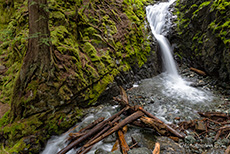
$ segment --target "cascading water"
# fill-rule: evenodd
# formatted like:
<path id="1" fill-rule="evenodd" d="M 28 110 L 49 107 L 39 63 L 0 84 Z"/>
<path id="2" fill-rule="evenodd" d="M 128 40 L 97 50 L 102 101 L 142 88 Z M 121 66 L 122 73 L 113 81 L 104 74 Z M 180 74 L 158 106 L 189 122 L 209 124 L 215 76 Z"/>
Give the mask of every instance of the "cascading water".
<path id="1" fill-rule="evenodd" d="M 162 2 L 158 4 L 154 5 L 151 5 L 146 8 L 147 19 L 151 28 L 152 33 L 156 39 L 159 44 L 161 50 L 163 63 L 165 69 L 165 73 L 162 74 L 162 83 L 164 83 L 165 89 L 162 91 L 167 95 L 172 97 L 176 97 L 180 99 L 185 98 L 194 102 L 200 102 L 206 100 L 210 100 L 211 98 L 209 95 L 204 92 L 197 89 L 189 86 L 190 83 L 187 82 L 182 79 L 179 75 L 177 69 L 177 67 L 172 55 L 172 49 L 170 44 L 166 37 L 162 34 L 163 32 L 168 30 L 166 28 L 171 26 L 170 18 L 171 14 L 168 10 L 171 4 L 172 5 L 175 1 L 176 0 L 171 0 L 168 2 Z"/>
<path id="2" fill-rule="evenodd" d="M 145 100 L 143 100 L 145 105 L 144 108 L 151 113 L 155 115 L 162 120 L 169 123 L 173 121 L 177 117 L 181 117 L 181 120 L 186 120 L 190 119 L 199 118 L 199 116 L 195 110 L 200 110 L 205 109 L 207 110 L 211 108 L 211 103 L 205 103 L 212 100 L 212 95 L 205 92 L 192 87 L 188 86 L 189 83 L 185 81 L 180 77 L 175 63 L 172 54 L 172 50 L 170 44 L 166 38 L 162 34 L 167 24 L 170 26 L 170 22 L 166 20 L 166 16 L 170 14 L 168 10 L 169 6 L 176 0 L 171 0 L 168 2 L 163 2 L 146 8 L 147 18 L 151 28 L 153 34 L 157 40 L 160 46 L 162 53 L 166 72 L 159 75 L 150 79 L 142 80 L 140 85 L 138 87 L 132 88 L 131 93 L 134 95 L 133 98 L 136 98 L 136 96 L 144 96 Z M 41 154 L 56 154 L 60 150 L 66 146 L 68 142 L 68 132 L 58 137 L 53 137 L 49 140 L 45 149 Z M 88 115 L 78 126 L 80 126 L 70 132 L 80 131 L 78 130 L 96 119 L 103 116 L 107 118 L 116 112 L 117 106 L 112 106 L 109 103 L 108 107 L 103 107 L 102 111 L 98 111 Z M 87 154 L 94 154 L 96 150 L 101 149 L 108 153 L 111 149 L 113 144 L 104 142 L 106 141 L 102 141 L 95 145 L 94 148 Z M 138 133 L 144 136 L 136 127 L 135 130 L 130 131 L 128 136 L 129 136 L 128 142 L 131 141 L 131 135 L 134 135 Z M 72 154 L 76 153 L 77 149 L 73 149 L 67 153 Z M 151 136 L 152 132 L 151 133 L 146 136 Z"/>
<path id="3" fill-rule="evenodd" d="M 151 5 L 146 8 L 147 19 L 151 28 L 151 30 L 153 34 L 157 40 L 160 46 L 160 48 L 162 52 L 164 65 L 165 65 L 166 72 L 170 75 L 176 78 L 180 77 L 179 76 L 177 70 L 176 65 L 172 56 L 172 50 L 170 45 L 167 39 L 162 35 L 163 29 L 166 24 L 166 17 L 169 13 L 168 10 L 169 6 L 176 0 L 172 0 L 168 2 L 163 2 L 156 5 Z"/>

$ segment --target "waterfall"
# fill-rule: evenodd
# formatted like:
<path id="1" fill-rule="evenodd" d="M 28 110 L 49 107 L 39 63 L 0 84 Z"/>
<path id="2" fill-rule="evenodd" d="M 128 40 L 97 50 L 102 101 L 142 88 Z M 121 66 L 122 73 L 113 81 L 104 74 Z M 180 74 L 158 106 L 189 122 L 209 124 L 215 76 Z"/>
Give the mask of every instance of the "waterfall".
<path id="1" fill-rule="evenodd" d="M 170 123 L 176 117 L 183 117 L 187 116 L 189 120 L 190 119 L 200 117 L 196 112 L 197 106 L 205 109 L 209 107 L 209 103 L 212 99 L 212 94 L 208 93 L 192 87 L 188 86 L 188 82 L 184 81 L 179 75 L 176 65 L 172 55 L 172 49 L 166 37 L 162 35 L 164 28 L 167 24 L 170 26 L 170 22 L 166 21 L 166 17 L 169 13 L 168 10 L 169 6 L 176 0 L 171 0 L 168 2 L 164 2 L 151 6 L 151 5 L 146 8 L 147 18 L 151 28 L 153 34 L 157 40 L 160 46 L 162 52 L 164 65 L 165 65 L 166 72 L 150 79 L 143 80 L 141 87 L 135 86 L 132 90 L 137 91 L 133 98 L 140 95 L 141 96 L 145 93 L 144 105 L 145 104 L 144 108 L 152 113 L 165 122 Z M 84 120 L 74 129 L 68 132 L 78 132 L 82 128 L 83 128 L 93 121 L 100 117 L 108 118 L 114 114 L 118 111 L 119 106 L 112 106 L 109 103 L 108 106 L 98 110 L 92 109 Z M 55 154 L 62 149 L 68 145 L 68 133 L 64 133 L 64 134 L 58 137 L 54 136 L 49 140 L 44 151 L 40 154 Z M 92 150 L 87 153 L 90 154 L 95 154 L 96 149 L 102 149 L 108 153 L 112 148 L 114 143 L 105 143 L 102 141 L 93 146 Z M 128 134 L 136 134 L 139 130 L 130 129 L 131 132 Z M 70 154 L 75 154 L 78 149 L 73 149 L 67 153 Z M 149 96 L 150 103 L 147 102 Z M 182 112 L 184 116 L 181 116 Z"/>
<path id="2" fill-rule="evenodd" d="M 146 7 L 146 11 L 147 19 L 149 23 L 152 33 L 156 39 L 159 44 L 162 56 L 163 65 L 165 69 L 165 73 L 161 74 L 162 78 L 162 83 L 165 87 L 165 88 L 162 92 L 166 95 L 170 97 L 174 97 L 179 99 L 183 98 L 184 99 L 190 100 L 194 102 L 201 102 L 209 100 L 209 101 L 212 100 L 212 96 L 207 96 L 210 95 L 205 92 L 189 86 L 190 83 L 182 79 L 179 74 L 177 70 L 177 67 L 172 55 L 173 51 L 171 46 L 168 40 L 163 34 L 164 32 L 168 30 L 171 25 L 170 19 L 171 15 L 170 11 L 169 13 L 169 7 L 177 0 L 169 0 L 169 2 L 161 2 L 157 4 L 153 5 L 150 5 Z"/>
<path id="3" fill-rule="evenodd" d="M 162 52 L 162 58 L 165 69 L 168 74 L 175 78 L 177 78 L 179 77 L 176 65 L 173 58 L 172 53 L 172 49 L 170 44 L 166 37 L 162 35 L 162 33 L 167 22 L 169 23 L 170 21 L 166 21 L 166 16 L 169 15 L 168 7 L 176 0 L 171 0 L 168 2 L 164 2 L 151 6 L 153 5 L 148 6 L 146 9 L 147 19 L 151 28 L 151 30 L 153 34 L 158 42 L 160 46 L 160 48 Z"/>

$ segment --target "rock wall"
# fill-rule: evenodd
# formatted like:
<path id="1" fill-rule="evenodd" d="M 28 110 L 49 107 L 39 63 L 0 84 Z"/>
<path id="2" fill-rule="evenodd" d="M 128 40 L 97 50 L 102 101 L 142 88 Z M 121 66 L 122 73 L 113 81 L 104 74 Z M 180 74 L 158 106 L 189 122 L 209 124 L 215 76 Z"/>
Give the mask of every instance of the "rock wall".
<path id="1" fill-rule="evenodd" d="M 58 0 L 48 0 L 49 4 L 47 8 L 50 12 L 49 26 L 51 34 L 54 68 L 50 71 L 54 78 L 48 82 L 41 83 L 33 79 L 28 85 L 25 97 L 22 99 L 23 105 L 22 119 L 11 121 L 8 117 L 10 110 L 0 119 L 0 152 L 19 153 L 39 153 L 46 140 L 53 134 L 59 134 L 68 129 L 78 121 L 84 113 L 82 107 L 86 107 L 96 104 L 99 97 L 105 100 L 110 94 L 115 95 L 118 91 L 109 94 L 109 89 L 117 88 L 120 85 L 132 84 L 142 78 L 151 77 L 157 73 L 156 64 L 155 46 L 152 44 L 152 40 L 148 36 L 148 30 L 145 24 L 145 13 L 144 6 L 149 4 L 148 0 L 137 1 L 125 0 L 92 0 L 88 1 L 76 0 L 70 0 L 66 1 Z M 7 69 L 1 77 L 0 93 L 1 91 L 0 101 L 9 104 L 16 77 L 17 78 L 23 59 L 27 49 L 28 33 L 28 14 L 27 1 L 23 1 L 17 0 L 12 7 L 14 8 L 11 16 L 3 15 L 4 18 L 11 18 L 1 29 L 2 31 L 0 47 L 0 51 L 1 59 L 0 64 L 7 68 Z"/>
<path id="2" fill-rule="evenodd" d="M 203 70 L 208 74 L 212 76 L 218 77 L 221 81 L 230 81 L 230 18 L 229 20 L 230 12 L 230 2 L 223 0 L 210 1 L 204 0 L 199 1 L 193 0 L 185 1 L 187 0 L 177 0 L 176 8 L 175 13 L 177 16 L 177 22 L 176 20 L 177 27 L 175 28 L 176 34 L 171 38 L 172 42 L 176 45 L 176 53 L 179 58 L 185 62 L 190 64 L 190 66 Z"/>

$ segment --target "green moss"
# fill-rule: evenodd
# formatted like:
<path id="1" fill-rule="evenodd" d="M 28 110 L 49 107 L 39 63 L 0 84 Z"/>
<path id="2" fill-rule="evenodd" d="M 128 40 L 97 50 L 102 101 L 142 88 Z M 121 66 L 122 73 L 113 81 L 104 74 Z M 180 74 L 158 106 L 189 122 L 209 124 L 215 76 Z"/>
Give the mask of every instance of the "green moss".
<path id="1" fill-rule="evenodd" d="M 200 4 L 197 10 L 193 12 L 193 17 L 191 18 L 195 18 L 197 16 L 198 12 L 201 12 L 199 11 L 203 9 L 203 8 L 208 6 L 211 2 L 212 1 L 205 1 L 207 2 L 202 2 L 204 3 Z"/>
<path id="2" fill-rule="evenodd" d="M 119 71 L 115 69 L 114 70 L 105 76 L 97 83 L 93 85 L 92 89 L 90 89 L 89 94 L 89 96 L 84 98 L 87 100 L 91 100 L 89 102 L 89 105 L 95 103 L 102 92 L 106 89 L 107 85 L 113 81 L 115 76 L 119 73 Z"/>
<path id="3" fill-rule="evenodd" d="M 58 95 L 62 98 L 63 101 L 67 101 L 70 100 L 73 95 L 71 90 L 65 85 L 63 86 L 59 89 Z"/>
<path id="4" fill-rule="evenodd" d="M 81 115 L 82 111 L 78 109 L 69 111 L 65 111 L 64 106 L 69 109 L 71 105 L 76 106 L 83 102 L 87 106 L 95 103 L 100 95 L 121 71 L 127 71 L 131 69 L 131 66 L 137 63 L 141 66 L 147 61 L 147 57 L 151 49 L 144 23 L 145 19 L 145 12 L 144 5 L 150 1 L 144 0 L 135 0 L 137 1 L 126 0 L 121 4 L 117 5 L 117 1 L 113 0 L 105 2 L 106 1 L 88 1 L 83 4 L 82 0 L 77 1 L 71 0 L 67 2 L 50 0 L 49 3 L 50 14 L 49 25 L 51 36 L 52 45 L 55 70 L 54 73 L 55 78 L 49 83 L 44 83 L 40 84 L 39 81 L 32 80 L 25 91 L 26 95 L 22 100 L 24 103 L 23 119 L 8 125 L 7 113 L 0 121 L 0 126 L 5 126 L 3 129 L 5 137 L 10 143 L 6 146 L 13 147 L 14 150 L 5 148 L 11 152 L 19 150 L 20 151 L 28 147 L 21 142 L 21 139 L 32 134 L 41 133 L 42 131 L 46 132 L 44 140 L 52 134 L 59 134 L 76 122 L 77 117 Z M 12 16 L 7 27 L 5 28 L 1 39 L 4 43 L 0 45 L 0 55 L 6 54 L 6 66 L 9 68 L 4 77 L 0 79 L 4 82 L 0 87 L 3 91 L 5 101 L 9 101 L 16 76 L 20 69 L 23 58 L 27 49 L 28 39 L 28 11 L 26 2 L 17 3 L 17 11 Z M 127 30 L 120 29 L 122 21 L 127 25 Z M 77 103 L 73 105 L 71 100 L 78 95 Z M 107 2 L 109 2 L 112 9 L 107 10 Z M 124 20 L 119 16 L 124 12 Z"/>
<path id="5" fill-rule="evenodd" d="M 20 153 L 20 151 L 24 151 L 23 150 L 30 147 L 29 143 L 27 146 L 26 143 L 22 140 L 25 140 L 23 138 L 19 140 L 14 146 L 10 148 L 6 148 L 4 151 L 4 152 L 13 153 Z"/>
<path id="6" fill-rule="evenodd" d="M 1 128 L 9 123 L 9 117 L 8 119 L 9 112 L 8 110 L 0 120 L 0 128 Z"/>

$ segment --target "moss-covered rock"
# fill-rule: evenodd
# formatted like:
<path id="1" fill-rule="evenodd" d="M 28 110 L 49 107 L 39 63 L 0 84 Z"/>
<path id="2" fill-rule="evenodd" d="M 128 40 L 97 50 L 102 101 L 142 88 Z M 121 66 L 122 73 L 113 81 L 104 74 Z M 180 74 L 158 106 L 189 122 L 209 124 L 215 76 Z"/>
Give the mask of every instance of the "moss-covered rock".
<path id="1" fill-rule="evenodd" d="M 152 44 L 148 37 L 148 31 L 145 27 L 145 15 L 144 6 L 148 4 L 148 0 L 139 0 L 135 1 L 127 0 L 122 1 L 112 0 L 105 0 L 101 1 L 95 0 L 86 1 L 76 0 L 71 0 L 64 2 L 60 0 L 48 0 L 50 13 L 49 26 L 52 45 L 52 59 L 54 67 L 50 71 L 50 79 L 43 78 L 47 74 L 41 74 L 40 79 L 31 80 L 24 91 L 23 97 L 19 100 L 20 108 L 20 117 L 12 121 L 8 117 L 9 111 L 0 121 L 0 152 L 19 153 L 38 153 L 45 142 L 52 134 L 59 134 L 68 129 L 78 121 L 83 112 L 81 107 L 87 107 L 96 103 L 98 99 L 111 83 L 115 81 L 120 85 L 139 80 L 140 78 L 153 76 L 156 72 L 153 60 L 156 56 L 153 55 L 154 51 L 151 51 Z M 3 33 L 0 45 L 0 54 L 4 64 L 8 70 L 1 79 L 2 84 L 0 87 L 1 94 L 0 101 L 4 103 L 9 103 L 15 82 L 15 80 L 18 75 L 25 54 L 27 49 L 28 37 L 28 16 L 27 1 L 18 1 L 14 2 L 15 10 L 7 22 L 9 26 L 0 27 Z"/>
<path id="2" fill-rule="evenodd" d="M 176 39 L 172 40 L 178 45 L 177 51 L 179 55 L 183 57 L 194 67 L 200 68 L 205 71 L 209 74 L 217 77 L 222 80 L 226 81 L 230 81 L 230 65 L 229 61 L 230 57 L 230 25 L 230 17 L 229 19 L 230 11 L 230 2 L 223 0 L 215 0 L 190 1 L 186 1 L 178 0 L 176 7 L 177 8 L 175 12 L 178 18 L 177 21 L 177 32 Z"/>

